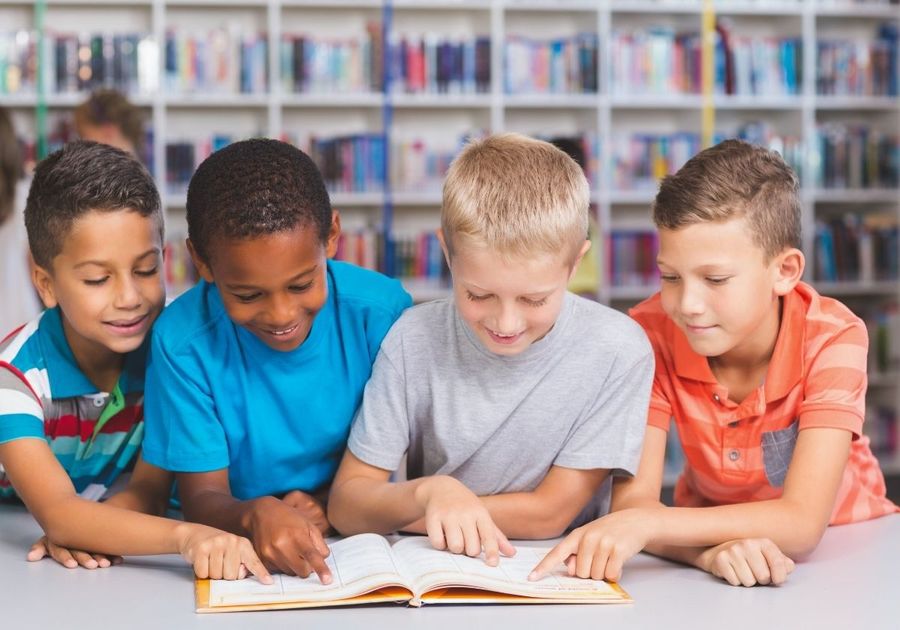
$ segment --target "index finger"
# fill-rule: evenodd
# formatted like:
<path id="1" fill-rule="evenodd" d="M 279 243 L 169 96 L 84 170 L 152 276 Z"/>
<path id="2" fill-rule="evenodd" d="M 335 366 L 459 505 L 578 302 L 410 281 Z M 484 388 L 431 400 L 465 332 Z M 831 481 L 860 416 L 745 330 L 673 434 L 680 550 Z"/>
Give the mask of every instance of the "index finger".
<path id="1" fill-rule="evenodd" d="M 529 581 L 535 581 L 541 579 L 555 567 L 564 562 L 570 556 L 577 551 L 577 539 L 576 541 L 571 534 L 565 539 L 556 545 L 536 566 L 528 576 Z"/>
<path id="2" fill-rule="evenodd" d="M 309 528 L 307 540 L 301 542 L 301 556 L 310 566 L 319 577 L 322 584 L 330 584 L 332 581 L 332 574 L 325 561 L 330 552 L 319 531 L 314 526 Z"/>
<path id="3" fill-rule="evenodd" d="M 244 544 L 242 544 L 240 555 L 241 562 L 245 568 L 251 572 L 261 583 L 269 585 L 275 583 L 270 573 L 259 558 L 249 541 Z"/>
<path id="4" fill-rule="evenodd" d="M 499 562 L 499 542 L 498 537 L 499 531 L 489 517 L 485 519 L 479 520 L 476 524 L 484 552 L 485 562 L 488 566 L 497 566 Z"/>

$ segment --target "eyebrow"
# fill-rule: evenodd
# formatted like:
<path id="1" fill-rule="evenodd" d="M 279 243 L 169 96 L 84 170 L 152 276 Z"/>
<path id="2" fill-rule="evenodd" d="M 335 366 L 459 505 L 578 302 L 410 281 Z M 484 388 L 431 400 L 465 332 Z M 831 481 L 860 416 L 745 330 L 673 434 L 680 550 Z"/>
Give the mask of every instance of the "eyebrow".
<path id="1" fill-rule="evenodd" d="M 522 297 L 538 299 L 545 297 L 553 293 L 554 289 L 544 289 L 522 294 L 516 297 Z M 486 289 L 484 289 L 473 283 L 467 283 L 463 280 L 461 284 L 468 285 L 467 289 L 490 294 L 494 294 L 496 292 Z"/>
<path id="2" fill-rule="evenodd" d="M 89 260 L 74 265 L 73 269 L 78 269 L 85 266 L 92 265 L 104 267 L 109 265 L 107 261 Z M 157 248 L 153 248 L 136 257 L 135 262 L 137 262 L 153 254 L 159 256 L 162 252 Z"/>
<path id="3" fill-rule="evenodd" d="M 286 282 L 290 283 L 298 280 L 313 273 L 317 270 L 319 265 L 317 264 L 312 267 L 293 276 Z M 227 288 L 231 290 L 240 290 L 257 289 L 260 287 L 250 284 L 228 284 Z"/>
<path id="4" fill-rule="evenodd" d="M 708 272 L 731 273 L 732 271 L 727 263 L 713 263 L 702 265 L 690 271 L 703 273 Z M 666 262 L 661 258 L 657 257 L 656 262 L 658 266 L 662 266 L 671 267 L 671 265 Z"/>

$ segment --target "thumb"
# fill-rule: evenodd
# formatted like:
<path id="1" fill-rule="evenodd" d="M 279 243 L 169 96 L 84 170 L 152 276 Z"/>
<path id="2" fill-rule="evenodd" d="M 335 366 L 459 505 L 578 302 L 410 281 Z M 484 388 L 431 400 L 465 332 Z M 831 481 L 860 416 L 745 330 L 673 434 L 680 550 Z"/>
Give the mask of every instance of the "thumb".
<path id="1" fill-rule="evenodd" d="M 31 547 L 27 554 L 26 559 L 31 562 L 38 561 L 50 555 L 48 543 L 46 537 L 43 537 L 35 542 Z"/>

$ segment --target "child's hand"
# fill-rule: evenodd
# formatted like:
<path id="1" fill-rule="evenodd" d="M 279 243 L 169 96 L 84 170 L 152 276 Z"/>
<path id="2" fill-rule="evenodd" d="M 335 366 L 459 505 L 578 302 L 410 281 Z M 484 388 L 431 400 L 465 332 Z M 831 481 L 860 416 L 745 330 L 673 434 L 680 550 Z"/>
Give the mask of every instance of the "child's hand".
<path id="1" fill-rule="evenodd" d="M 697 563 L 699 567 L 726 581 L 733 586 L 778 585 L 783 584 L 795 567 L 794 561 L 785 555 L 775 543 L 767 538 L 729 541 L 707 550 L 700 556 Z"/>
<path id="2" fill-rule="evenodd" d="M 122 562 L 122 557 L 70 549 L 57 545 L 44 536 L 34 543 L 27 554 L 27 560 L 33 562 L 48 556 L 67 568 L 73 569 L 80 566 L 87 569 L 106 568 Z"/>
<path id="3" fill-rule="evenodd" d="M 253 574 L 264 584 L 273 584 L 273 579 L 257 555 L 248 539 L 210 527 L 194 523 L 182 523 L 177 530 L 178 551 L 192 566 L 197 577 L 201 578 L 234 580 L 246 578 L 248 571 Z"/>
<path id="4" fill-rule="evenodd" d="M 627 509 L 609 514 L 574 530 L 561 542 L 555 546 L 535 568 L 529 576 L 529 580 L 539 580 L 552 571 L 555 566 L 565 562 L 569 576 L 616 581 L 620 579 L 624 563 L 644 548 L 650 539 L 649 524 L 654 518 L 651 512 L 639 509 Z"/>
<path id="5" fill-rule="evenodd" d="M 280 571 L 288 575 L 295 575 L 306 578 L 314 571 L 323 584 L 331 584 L 332 576 L 325 561 L 330 552 L 317 525 L 305 517 L 296 509 L 285 502 L 273 497 L 264 497 L 256 500 L 250 527 L 254 545 L 267 567 Z"/>
<path id="6" fill-rule="evenodd" d="M 493 521 L 488 511 L 479 498 L 460 482 L 448 476 L 438 476 L 427 479 L 416 490 L 416 499 L 425 511 L 425 528 L 433 547 L 440 550 L 446 549 L 453 553 L 477 557 L 484 550 L 486 565 L 495 566 L 499 563 L 499 552 L 508 557 L 515 554 L 515 549 Z"/>
<path id="7" fill-rule="evenodd" d="M 299 511 L 301 515 L 317 527 L 320 532 L 326 536 L 331 529 L 331 526 L 327 519 L 326 511 L 322 505 L 315 497 L 298 490 L 294 490 L 286 494 L 283 499 L 284 503 Z"/>

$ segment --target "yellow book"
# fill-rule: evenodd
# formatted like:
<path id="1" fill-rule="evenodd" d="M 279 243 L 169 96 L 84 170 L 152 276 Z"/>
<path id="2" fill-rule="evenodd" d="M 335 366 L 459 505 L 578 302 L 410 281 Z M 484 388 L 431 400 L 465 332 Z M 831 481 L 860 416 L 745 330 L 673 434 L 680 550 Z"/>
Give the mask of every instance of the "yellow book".
<path id="1" fill-rule="evenodd" d="M 433 549 L 426 537 L 405 537 L 392 545 L 386 538 L 375 534 L 363 534 L 339 540 L 330 545 L 331 554 L 326 561 L 334 578 L 332 584 L 323 585 L 315 575 L 305 578 L 275 575 L 275 584 L 265 585 L 253 578 L 236 581 L 216 580 L 196 580 L 196 611 L 201 613 L 304 608 L 395 602 L 417 607 L 427 603 L 457 604 L 476 603 L 570 603 L 590 604 L 631 603 L 631 597 L 615 583 L 569 577 L 561 564 L 557 571 L 539 581 L 529 582 L 526 576 L 551 548 L 520 547 L 513 558 L 501 557 L 498 567 L 487 566 L 481 558 L 472 558 Z"/>

